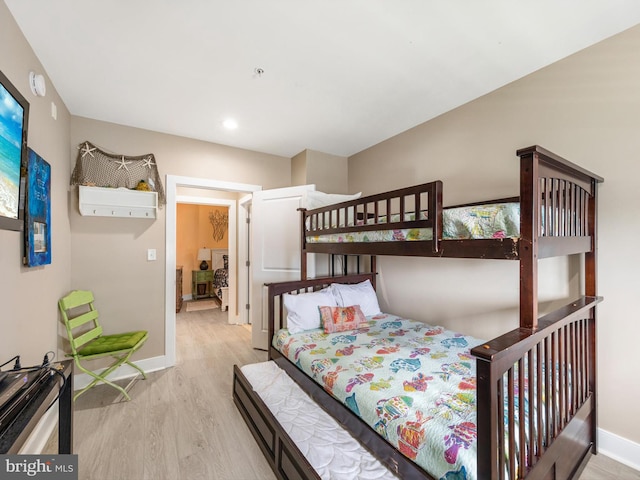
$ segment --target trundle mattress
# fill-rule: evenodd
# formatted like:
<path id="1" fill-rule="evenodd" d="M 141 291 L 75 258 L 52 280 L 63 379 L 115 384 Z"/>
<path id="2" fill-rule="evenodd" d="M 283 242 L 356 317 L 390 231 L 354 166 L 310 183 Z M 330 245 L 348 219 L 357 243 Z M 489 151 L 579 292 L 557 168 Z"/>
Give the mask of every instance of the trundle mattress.
<path id="1" fill-rule="evenodd" d="M 353 479 L 372 480 L 399 479 L 383 465 L 321 408 L 282 370 L 272 361 L 242 366 L 242 372 L 254 390 L 266 405 L 278 422 L 321 478 L 335 480 Z"/>

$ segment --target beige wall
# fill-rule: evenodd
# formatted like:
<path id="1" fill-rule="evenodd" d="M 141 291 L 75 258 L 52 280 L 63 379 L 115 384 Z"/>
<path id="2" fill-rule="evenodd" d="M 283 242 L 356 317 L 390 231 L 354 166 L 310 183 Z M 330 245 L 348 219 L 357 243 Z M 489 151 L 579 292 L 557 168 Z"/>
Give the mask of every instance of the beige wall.
<path id="1" fill-rule="evenodd" d="M 315 184 L 318 191 L 343 194 L 350 193 L 347 191 L 348 183 L 348 159 L 344 157 L 306 149 L 291 159 L 292 177 L 292 185 L 296 185 Z"/>
<path id="2" fill-rule="evenodd" d="M 307 183 L 314 183 L 317 190 L 329 193 L 345 194 L 352 193 L 348 191 L 348 158 L 329 154 L 312 150 L 306 150 L 307 154 Z"/>
<path id="3" fill-rule="evenodd" d="M 28 145 L 51 165 L 51 241 L 52 263 L 47 266 L 28 268 L 22 266 L 22 232 L 0 230 L 0 271 L 1 275 L 0 302 L 2 309 L 0 320 L 0 360 L 5 360 L 19 353 L 24 366 L 40 363 L 45 353 L 50 350 L 58 353 L 58 340 L 62 341 L 57 304 L 58 299 L 68 292 L 70 283 L 70 229 L 67 211 L 67 187 L 70 175 L 69 156 L 70 115 L 43 68 L 14 21 L 4 2 L 0 2 L 0 69 L 30 103 Z M 28 85 L 28 74 L 32 70 L 45 75 L 47 86 L 46 97 L 34 97 Z M 52 101 L 57 105 L 57 121 L 50 116 Z"/>
<path id="4" fill-rule="evenodd" d="M 599 427 L 636 442 L 640 442 L 640 404 L 633 400 L 640 397 L 640 389 L 634 357 L 640 335 L 640 323 L 635 302 L 640 284 L 637 273 L 640 263 L 636 244 L 640 234 L 637 209 L 640 204 L 640 190 L 633 179 L 640 174 L 640 55 L 640 27 L 636 27 L 500 89 L 486 96 L 351 157 L 349 161 L 349 190 L 373 193 L 387 189 L 439 179 L 443 180 L 445 204 L 515 195 L 518 191 L 518 162 L 515 153 L 517 148 L 538 144 L 604 177 L 600 190 L 599 293 L 606 298 L 599 308 L 598 348 L 599 352 Z M 502 329 L 517 323 L 518 267 L 516 262 L 439 259 L 383 258 L 380 264 L 384 307 L 397 313 L 451 326 L 483 338 L 492 337 Z M 578 277 L 576 261 L 543 260 L 540 287 L 543 300 L 558 301 L 575 293 Z M 554 284 L 555 271 L 573 282 L 569 289 Z"/>
<path id="5" fill-rule="evenodd" d="M 102 315 L 110 319 L 110 328 L 120 331 L 124 328 L 147 329 L 151 333 L 144 349 L 137 353 L 137 358 L 149 358 L 163 355 L 165 343 L 164 333 L 165 323 L 164 293 L 165 289 L 165 208 L 159 209 L 157 220 L 145 220 L 96 217 L 84 217 L 79 214 L 77 203 L 77 193 L 74 187 L 69 212 L 72 233 L 71 282 L 72 288 L 90 288 L 95 292 Z M 275 188 L 289 186 L 291 180 L 290 159 L 282 157 L 255 152 L 78 117 L 71 117 L 71 147 L 88 140 L 106 151 L 129 155 L 154 154 L 163 182 L 167 174 L 214 179 L 221 181 L 260 185 L 264 188 Z M 146 261 L 146 253 L 148 248 L 156 248 L 158 261 L 153 262 Z M 69 162 L 75 164 L 75 158 Z"/>
<path id="6" fill-rule="evenodd" d="M 292 185 L 303 185 L 307 184 L 307 164 L 306 160 L 307 156 L 307 150 L 305 150 L 291 158 L 291 165 Z"/>

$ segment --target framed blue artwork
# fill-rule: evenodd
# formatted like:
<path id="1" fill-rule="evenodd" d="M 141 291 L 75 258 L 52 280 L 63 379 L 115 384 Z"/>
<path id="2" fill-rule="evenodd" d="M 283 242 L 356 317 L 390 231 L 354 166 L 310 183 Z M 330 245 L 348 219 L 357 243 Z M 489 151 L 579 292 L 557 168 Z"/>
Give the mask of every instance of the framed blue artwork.
<path id="1" fill-rule="evenodd" d="M 51 201 L 50 197 L 51 183 L 51 167 L 46 161 L 30 148 L 28 148 L 26 175 L 25 224 L 24 234 L 25 244 L 25 264 L 30 267 L 46 265 L 51 263 Z"/>

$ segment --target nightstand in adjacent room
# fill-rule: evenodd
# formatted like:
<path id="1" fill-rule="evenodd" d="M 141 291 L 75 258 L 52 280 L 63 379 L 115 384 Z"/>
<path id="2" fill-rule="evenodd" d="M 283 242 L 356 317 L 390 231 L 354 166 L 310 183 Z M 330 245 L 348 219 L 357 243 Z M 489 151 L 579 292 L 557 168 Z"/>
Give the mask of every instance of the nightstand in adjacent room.
<path id="1" fill-rule="evenodd" d="M 212 288 L 214 276 L 214 270 L 192 270 L 192 297 L 195 301 L 200 298 L 210 298 L 215 296 Z"/>

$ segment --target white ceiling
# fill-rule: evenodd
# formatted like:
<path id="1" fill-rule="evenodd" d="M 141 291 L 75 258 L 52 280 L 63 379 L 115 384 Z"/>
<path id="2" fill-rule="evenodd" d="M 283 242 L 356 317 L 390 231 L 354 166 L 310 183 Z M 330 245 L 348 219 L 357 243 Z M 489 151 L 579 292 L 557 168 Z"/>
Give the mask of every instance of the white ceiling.
<path id="1" fill-rule="evenodd" d="M 336 155 L 349 156 L 450 110 L 640 22 L 640 1 L 634 0 L 116 0 L 4 0 L 72 115 L 85 117 L 289 157 L 307 148 Z M 221 122 L 231 116 L 240 124 L 236 130 L 226 131 Z"/>

